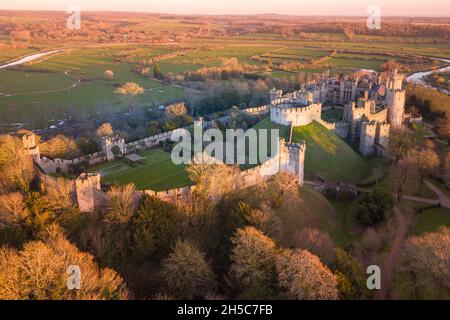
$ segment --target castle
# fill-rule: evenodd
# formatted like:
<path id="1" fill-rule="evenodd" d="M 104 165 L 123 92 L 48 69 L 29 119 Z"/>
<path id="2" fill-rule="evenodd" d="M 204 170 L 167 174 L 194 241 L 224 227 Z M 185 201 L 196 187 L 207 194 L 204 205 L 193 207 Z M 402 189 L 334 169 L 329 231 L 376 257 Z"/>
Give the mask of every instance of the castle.
<path id="1" fill-rule="evenodd" d="M 271 89 L 270 94 L 270 120 L 275 123 L 294 127 L 307 125 L 316 120 L 327 128 L 334 131 L 339 137 L 346 138 L 359 145 L 360 152 L 365 156 L 384 155 L 387 150 L 390 128 L 398 128 L 402 126 L 405 119 L 405 98 L 406 92 L 403 88 L 404 75 L 395 70 L 377 76 L 372 73 L 361 77 L 339 80 L 332 78 L 303 85 L 300 90 L 284 95 L 281 90 Z M 325 105 L 343 109 L 343 116 L 340 122 L 328 122 L 321 119 L 322 107 Z"/>
<path id="2" fill-rule="evenodd" d="M 300 90 L 284 95 L 281 90 L 271 89 L 270 94 L 270 105 L 241 111 L 251 114 L 265 114 L 269 112 L 271 121 L 278 124 L 292 126 L 304 126 L 316 121 L 343 138 L 347 138 L 358 144 L 360 152 L 366 156 L 385 154 L 389 141 L 390 127 L 401 127 L 406 118 L 404 113 L 405 101 L 405 90 L 402 89 L 404 76 L 394 70 L 385 74 L 385 82 L 382 75 L 375 78 L 373 75 L 355 79 L 346 79 L 339 81 L 333 78 L 304 85 Z M 89 161 L 90 165 L 105 161 L 110 161 L 119 156 L 131 153 L 141 148 L 153 147 L 179 129 L 125 144 L 124 140 L 118 137 L 106 137 L 101 140 L 102 152 L 70 160 L 58 159 L 52 160 L 41 158 L 34 134 L 25 134 L 22 138 L 23 146 L 33 158 L 40 171 L 42 182 L 54 180 L 48 173 L 53 173 L 58 166 L 63 171 L 68 165 L 82 161 Z M 293 143 L 280 139 L 278 143 L 278 152 L 269 160 L 251 169 L 240 172 L 238 187 L 243 188 L 258 184 L 278 172 L 287 172 L 293 175 L 300 186 L 304 184 L 304 166 L 306 143 Z M 97 208 L 104 206 L 107 196 L 101 189 L 99 173 L 83 173 L 74 181 L 74 195 L 82 212 L 92 212 Z M 166 201 L 176 201 L 189 198 L 196 186 L 185 187 L 158 192 L 151 190 L 138 191 L 138 195 L 147 194 L 152 195 Z M 344 109 L 342 120 L 337 122 L 327 122 L 321 118 L 323 105 Z M 212 125 L 214 121 L 203 121 L 202 126 L 206 128 Z M 217 120 L 225 120 L 226 116 Z"/>

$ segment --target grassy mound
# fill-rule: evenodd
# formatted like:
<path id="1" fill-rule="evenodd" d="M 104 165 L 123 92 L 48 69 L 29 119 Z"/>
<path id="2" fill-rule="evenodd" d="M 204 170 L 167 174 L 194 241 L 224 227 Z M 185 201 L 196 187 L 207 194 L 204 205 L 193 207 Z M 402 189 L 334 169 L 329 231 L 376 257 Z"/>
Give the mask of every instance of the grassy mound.
<path id="1" fill-rule="evenodd" d="M 367 162 L 343 140 L 334 133 L 315 121 L 314 122 L 306 126 L 298 127 L 294 127 L 292 141 L 295 142 L 306 141 L 307 145 L 305 160 L 305 175 L 307 179 L 318 177 L 326 180 L 348 182 L 356 182 L 361 180 L 369 174 L 369 166 Z"/>

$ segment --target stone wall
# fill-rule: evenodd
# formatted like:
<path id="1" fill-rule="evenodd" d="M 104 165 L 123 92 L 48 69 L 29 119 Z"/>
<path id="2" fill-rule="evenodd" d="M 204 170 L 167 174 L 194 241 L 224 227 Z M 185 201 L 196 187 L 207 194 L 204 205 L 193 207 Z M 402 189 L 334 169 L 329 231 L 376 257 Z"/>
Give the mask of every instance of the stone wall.
<path id="1" fill-rule="evenodd" d="M 321 114 L 322 104 L 313 104 L 303 107 L 299 106 L 299 107 L 292 106 L 289 102 L 288 104 L 283 103 L 271 107 L 270 112 L 270 120 L 275 123 L 287 126 L 291 125 L 296 126 L 303 126 L 307 125 L 316 120 L 321 120 Z"/>
<path id="2" fill-rule="evenodd" d="M 347 138 L 349 133 L 349 123 L 344 121 L 334 122 L 328 122 L 321 119 L 317 121 L 329 130 L 334 132 L 337 135 L 342 138 Z"/>

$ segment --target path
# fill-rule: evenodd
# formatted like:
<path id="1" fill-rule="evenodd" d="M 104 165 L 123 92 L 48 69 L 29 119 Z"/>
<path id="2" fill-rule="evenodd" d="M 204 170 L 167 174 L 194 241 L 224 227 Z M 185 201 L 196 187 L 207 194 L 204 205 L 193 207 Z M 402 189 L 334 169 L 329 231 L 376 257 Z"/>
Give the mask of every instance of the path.
<path id="1" fill-rule="evenodd" d="M 438 196 L 439 200 L 438 200 L 442 207 L 446 208 L 450 208 L 450 197 L 429 181 L 427 180 L 425 180 L 425 185 L 429 188 Z"/>
<path id="2" fill-rule="evenodd" d="M 443 192 L 429 181 L 425 180 L 426 186 L 430 188 L 438 197 L 438 199 L 432 199 L 426 198 L 410 195 L 403 195 L 402 198 L 403 200 L 407 200 L 424 203 L 432 205 L 440 205 L 444 208 L 450 208 L 450 197 Z M 359 192 L 364 192 L 366 193 L 372 190 L 368 188 L 359 187 L 355 185 L 339 182 L 335 182 L 340 184 L 342 188 L 343 187 L 353 188 Z M 326 186 L 327 182 L 321 182 L 304 180 L 305 184 L 306 185 L 316 189 L 321 187 Z M 395 193 L 391 194 L 395 197 L 397 196 Z"/>
<path id="3" fill-rule="evenodd" d="M 391 284 L 392 278 L 393 275 L 398 262 L 401 248 L 406 237 L 409 225 L 410 224 L 408 220 L 396 205 L 393 209 L 398 226 L 394 239 L 392 243 L 391 249 L 381 268 L 381 289 L 376 291 L 373 299 L 379 300 L 383 300 L 387 298 Z"/>

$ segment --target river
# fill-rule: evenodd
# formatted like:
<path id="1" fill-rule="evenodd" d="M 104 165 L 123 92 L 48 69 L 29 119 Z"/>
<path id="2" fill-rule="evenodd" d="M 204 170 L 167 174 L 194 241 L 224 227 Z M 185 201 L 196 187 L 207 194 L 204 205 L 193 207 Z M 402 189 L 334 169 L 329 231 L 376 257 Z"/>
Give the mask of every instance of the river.
<path id="1" fill-rule="evenodd" d="M 63 51 L 61 50 L 51 50 L 53 51 L 41 52 L 37 53 L 26 56 L 18 60 L 11 62 L 7 64 L 3 65 L 0 66 L 0 69 L 4 69 L 5 68 L 23 64 L 40 58 L 42 57 L 53 53 Z"/>
<path id="2" fill-rule="evenodd" d="M 423 85 L 446 93 L 449 94 L 448 90 L 433 87 L 426 84 L 423 78 L 435 72 L 439 73 L 442 72 L 450 71 L 450 60 L 444 59 L 436 59 L 442 61 L 443 61 L 449 64 L 448 66 L 438 69 L 420 72 L 414 73 L 407 77 L 407 81 L 410 82 Z"/>

